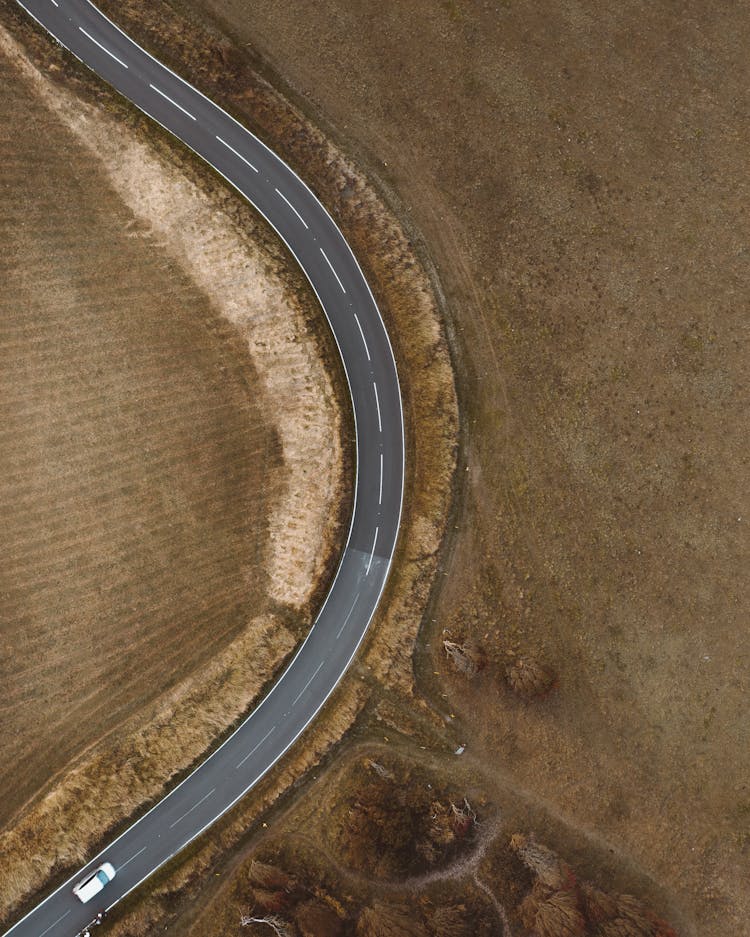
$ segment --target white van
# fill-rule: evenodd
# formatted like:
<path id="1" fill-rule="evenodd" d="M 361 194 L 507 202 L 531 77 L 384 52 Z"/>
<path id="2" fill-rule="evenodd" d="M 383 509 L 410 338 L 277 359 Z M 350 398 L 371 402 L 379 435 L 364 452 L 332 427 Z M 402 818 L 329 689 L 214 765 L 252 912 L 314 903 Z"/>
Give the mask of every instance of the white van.
<path id="1" fill-rule="evenodd" d="M 111 863 L 105 862 L 95 870 L 87 875 L 84 879 L 73 887 L 73 893 L 78 897 L 81 902 L 86 903 L 99 893 L 115 876 L 115 870 Z"/>

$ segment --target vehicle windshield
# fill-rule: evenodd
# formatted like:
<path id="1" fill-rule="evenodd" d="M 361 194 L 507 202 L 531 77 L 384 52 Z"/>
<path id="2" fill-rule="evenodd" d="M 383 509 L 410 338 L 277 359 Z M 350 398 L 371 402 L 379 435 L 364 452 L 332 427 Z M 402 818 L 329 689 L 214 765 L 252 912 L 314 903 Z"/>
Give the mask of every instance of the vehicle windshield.
<path id="1" fill-rule="evenodd" d="M 100 882 L 105 885 L 109 882 L 109 878 L 106 872 L 100 869 L 97 873 L 97 876 Z"/>

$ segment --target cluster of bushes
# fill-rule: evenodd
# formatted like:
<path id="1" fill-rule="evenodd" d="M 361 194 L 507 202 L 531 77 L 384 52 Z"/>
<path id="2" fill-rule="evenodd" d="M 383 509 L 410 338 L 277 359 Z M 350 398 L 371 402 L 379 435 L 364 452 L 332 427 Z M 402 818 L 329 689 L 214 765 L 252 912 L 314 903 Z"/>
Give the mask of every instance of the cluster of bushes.
<path id="1" fill-rule="evenodd" d="M 558 684 L 555 672 L 531 655 L 515 655 L 501 663 L 493 659 L 493 655 L 476 642 L 456 636 L 455 640 L 451 637 L 446 637 L 443 641 L 443 649 L 452 669 L 467 678 L 472 679 L 489 665 L 498 672 L 512 691 L 523 700 L 528 701 L 546 696 Z"/>
<path id="2" fill-rule="evenodd" d="M 587 882 L 579 882 L 572 868 L 549 849 L 530 836 L 515 834 L 511 840 L 511 847 L 534 876 L 533 886 L 517 909 L 526 937 L 677 937 L 673 929 L 632 896 L 606 893 Z"/>
<path id="3" fill-rule="evenodd" d="M 344 788 L 346 792 L 334 816 L 334 839 L 337 850 L 350 867 L 377 878 L 386 879 L 414 875 L 448 862 L 471 841 L 478 819 L 468 800 L 439 787 L 416 768 L 399 762 L 386 766 L 367 759 L 358 764 Z"/>
<path id="4" fill-rule="evenodd" d="M 437 904 L 424 898 L 407 905 L 402 902 L 373 901 L 359 910 L 348 913 L 338 901 L 320 886 L 312 888 L 303 886 L 296 877 L 283 870 L 279 865 L 253 860 L 248 872 L 250 908 L 241 916 L 240 925 L 253 929 L 252 934 L 282 937 L 491 937 L 491 923 L 484 920 L 483 911 L 468 907 L 466 903 L 455 900 Z"/>

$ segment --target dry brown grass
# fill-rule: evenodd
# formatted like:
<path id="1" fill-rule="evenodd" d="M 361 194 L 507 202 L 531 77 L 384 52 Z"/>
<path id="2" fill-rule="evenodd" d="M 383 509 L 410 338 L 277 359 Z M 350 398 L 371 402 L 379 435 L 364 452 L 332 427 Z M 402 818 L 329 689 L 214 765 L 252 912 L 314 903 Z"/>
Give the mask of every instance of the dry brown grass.
<path id="1" fill-rule="evenodd" d="M 478 763 L 566 821 L 558 846 L 594 830 L 613 850 L 625 878 L 635 866 L 651 878 L 651 901 L 680 914 L 685 932 L 711 936 L 744 929 L 750 915 L 748 658 L 748 439 L 746 214 L 749 65 L 741 46 L 750 24 L 747 4 L 665 4 L 564 0 L 524 3 L 324 1 L 287 7 L 230 0 L 179 0 L 197 16 L 211 15 L 285 80 L 310 112 L 323 114 L 362 161 L 394 186 L 437 262 L 456 330 L 457 369 L 466 435 L 463 499 L 430 640 L 435 653 L 425 668 L 436 696 L 447 690 L 439 640 L 444 627 L 554 665 L 560 689 L 538 703 L 525 703 L 483 675 L 471 689 L 451 678 L 447 692 Z"/>

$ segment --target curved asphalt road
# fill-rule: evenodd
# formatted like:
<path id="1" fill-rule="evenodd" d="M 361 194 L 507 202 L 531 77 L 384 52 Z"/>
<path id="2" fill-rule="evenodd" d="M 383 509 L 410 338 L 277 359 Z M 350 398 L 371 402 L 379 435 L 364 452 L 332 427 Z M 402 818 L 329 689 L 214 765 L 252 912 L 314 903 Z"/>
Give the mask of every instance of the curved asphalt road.
<path id="1" fill-rule="evenodd" d="M 357 449 L 357 476 L 353 516 L 348 540 L 333 586 L 305 642 L 268 695 L 225 743 L 165 798 L 7 932 L 15 937 L 42 937 L 77 934 L 101 910 L 110 908 L 233 806 L 287 750 L 317 714 L 351 662 L 378 604 L 393 556 L 400 519 L 404 478 L 403 418 L 398 380 L 391 345 L 377 306 L 353 254 L 337 226 L 311 191 L 282 160 L 236 121 L 134 43 L 87 0 L 25 0 L 21 5 L 63 45 L 114 87 L 213 166 L 268 220 L 295 256 L 315 290 L 336 338 L 349 382 L 355 418 Z M 72 884 L 105 860 L 115 865 L 116 877 L 97 898 L 84 906 L 71 893 Z"/>

